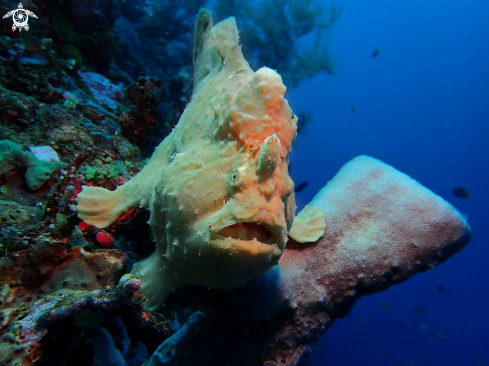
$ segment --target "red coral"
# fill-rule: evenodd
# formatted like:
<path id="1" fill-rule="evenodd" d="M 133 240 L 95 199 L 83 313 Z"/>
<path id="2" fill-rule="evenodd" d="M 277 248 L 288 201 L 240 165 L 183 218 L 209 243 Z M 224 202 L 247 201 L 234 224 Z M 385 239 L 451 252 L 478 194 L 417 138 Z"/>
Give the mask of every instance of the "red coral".
<path id="1" fill-rule="evenodd" d="M 111 249 L 113 248 L 115 243 L 114 239 L 110 234 L 102 232 L 98 232 L 96 235 L 96 240 L 100 243 L 103 248 L 107 249 Z"/>
<path id="2" fill-rule="evenodd" d="M 134 210 L 135 209 L 131 209 L 128 211 L 119 218 L 117 220 L 118 222 L 122 221 L 130 215 Z"/>
<path id="3" fill-rule="evenodd" d="M 83 221 L 78 224 L 80 231 L 82 231 L 82 232 L 91 227 L 95 227 L 92 225 L 90 225 Z"/>

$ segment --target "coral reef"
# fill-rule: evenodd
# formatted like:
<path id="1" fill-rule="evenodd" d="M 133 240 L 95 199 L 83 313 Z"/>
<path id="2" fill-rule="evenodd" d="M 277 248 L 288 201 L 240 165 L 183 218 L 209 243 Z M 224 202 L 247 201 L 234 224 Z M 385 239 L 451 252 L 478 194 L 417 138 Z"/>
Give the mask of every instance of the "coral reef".
<path id="1" fill-rule="evenodd" d="M 147 147 L 150 139 L 150 133 L 156 126 L 158 114 L 157 106 L 163 102 L 165 98 L 165 91 L 162 87 L 162 82 L 151 78 L 139 78 L 136 82 L 130 85 L 125 91 L 124 100 L 125 111 L 122 113 L 120 123 L 127 138 L 139 147 L 143 148 Z"/>
<path id="2" fill-rule="evenodd" d="M 0 227 L 10 227 L 18 225 L 23 227 L 31 225 L 38 221 L 42 216 L 42 210 L 38 207 L 26 207 L 19 204 L 15 202 L 6 200 L 4 201 L 0 201 Z"/>
<path id="3" fill-rule="evenodd" d="M 42 340 L 46 335 L 50 326 L 70 317 L 74 317 L 87 326 L 87 322 L 97 314 L 100 319 L 95 324 L 100 323 L 104 312 L 108 313 L 128 305 L 136 318 L 143 323 L 149 323 L 169 334 L 169 323 L 162 318 L 145 312 L 140 306 L 145 300 L 138 292 L 142 281 L 129 274 L 120 277 L 127 270 L 128 258 L 121 251 L 97 251 L 90 253 L 79 247 L 74 248 L 68 253 L 64 242 L 40 238 L 33 249 L 13 257 L 5 257 L 0 260 L 0 278 L 3 284 L 0 296 L 2 305 L 0 335 L 1 339 L 0 362 L 22 365 L 28 365 L 42 357 Z"/>
<path id="4" fill-rule="evenodd" d="M 0 260 L 0 277 L 3 285 L 1 296 L 2 307 L 1 316 L 3 320 L 1 330 L 2 344 L 1 361 L 6 364 L 14 359 L 21 360 L 19 364 L 29 364 L 40 357 L 40 341 L 46 333 L 49 326 L 60 319 L 70 316 L 74 311 L 81 311 L 88 301 L 86 297 L 91 291 L 115 287 L 124 270 L 124 254 L 106 252 L 100 253 L 87 253 L 80 248 L 76 248 L 68 253 L 63 242 L 56 242 L 40 239 L 34 249 L 13 257 L 5 257 Z"/>
<path id="5" fill-rule="evenodd" d="M 40 65 L 50 64 L 68 70 L 72 69 L 75 65 L 76 61 L 70 58 L 66 59 L 61 59 L 53 48 L 53 44 L 52 39 L 46 38 L 39 39 L 30 37 L 31 38 L 23 39 L 10 38 L 7 36 L 2 36 L 0 50 L 10 55 L 6 61 L 14 65 L 19 70 L 23 70 L 25 64 Z"/>
<path id="6" fill-rule="evenodd" d="M 123 360 L 128 365 L 140 365 L 172 331 L 165 317 L 142 310 L 141 305 L 146 299 L 138 292 L 140 280 L 131 276 L 119 284 L 119 280 L 130 268 L 135 259 L 154 250 L 149 231 L 144 228 L 149 216 L 141 209 L 132 210 L 109 229 L 101 230 L 82 224 L 76 216 L 76 199 L 82 184 L 95 184 L 113 189 L 138 173 L 145 163 L 140 161 L 140 150 L 123 137 L 119 120 L 125 108 L 118 103 L 124 93 L 107 79 L 89 69 L 82 69 L 87 63 L 76 47 L 50 40 L 48 16 L 51 8 L 38 1 L 39 11 L 30 3 L 29 8 L 39 13 L 39 23 L 34 23 L 25 38 L 2 37 L 0 44 L 0 168 L 0 302 L 1 306 L 0 337 L 0 364 L 29 365 L 36 361 L 46 365 L 67 365 L 79 356 L 89 364 L 104 364 L 104 351 L 110 351 L 112 361 Z M 130 331 L 124 342 L 117 342 L 117 331 L 107 322 L 114 317 Z M 107 350 L 97 347 L 89 338 L 96 338 L 108 346 Z M 136 236 L 127 231 L 129 227 L 139 232 Z M 147 341 L 147 337 L 154 339 L 154 345 Z M 39 26 L 48 27 L 41 32 Z"/>
<path id="7" fill-rule="evenodd" d="M 170 337 L 161 344 L 158 348 L 152 355 L 145 364 L 145 366 L 150 366 L 167 365 L 172 364 L 175 359 L 177 354 L 184 351 L 181 347 L 182 340 L 189 336 L 189 329 L 197 325 L 199 321 L 204 315 L 200 312 L 196 312 L 189 317 L 184 325 L 176 332 Z"/>
<path id="8" fill-rule="evenodd" d="M 200 10 L 195 28 L 193 94 L 191 80 L 191 25 L 203 1 L 73 1 L 35 0 L 23 4 L 40 17 L 29 23 L 29 33 L 12 32 L 12 21 L 0 20 L 0 294 L 0 364 L 53 366 L 78 364 L 138 366 L 142 364 L 294 365 L 311 352 L 308 344 L 319 338 L 337 318 L 345 316 L 360 296 L 379 291 L 434 266 L 460 250 L 470 239 L 470 227 L 451 206 L 406 176 L 371 158 L 359 157 L 350 162 L 294 220 L 295 203 L 287 156 L 297 131 L 297 119 L 284 98 L 285 88 L 279 75 L 266 67 L 254 72 L 241 54 L 235 20 L 229 18 L 213 27 L 209 12 Z M 245 42 L 268 43 L 261 56 L 250 49 L 251 63 L 270 62 L 292 85 L 320 70 L 313 56 L 291 76 L 287 68 L 291 57 L 298 57 L 293 43 L 316 28 L 327 29 L 338 18 L 335 10 L 324 24 L 311 1 L 268 2 L 285 26 L 268 29 L 260 19 L 266 12 L 249 17 L 251 34 L 241 33 Z M 179 123 L 149 161 L 141 160 L 173 127 L 193 95 Z M 248 7 L 229 1 L 244 25 Z M 5 13 L 18 7 L 17 2 L 6 0 L 0 6 Z M 283 8 L 289 6 L 293 18 L 284 20 Z M 216 2 L 216 8 L 222 9 L 226 2 Z M 273 64 L 279 56 L 284 64 Z"/>
<path id="9" fill-rule="evenodd" d="M 89 87 L 92 94 L 96 101 L 101 105 L 105 107 L 113 110 L 117 109 L 118 101 L 122 101 L 122 90 L 118 87 L 112 84 L 111 84 L 110 80 L 99 74 L 92 72 L 77 71 L 87 86 Z"/>

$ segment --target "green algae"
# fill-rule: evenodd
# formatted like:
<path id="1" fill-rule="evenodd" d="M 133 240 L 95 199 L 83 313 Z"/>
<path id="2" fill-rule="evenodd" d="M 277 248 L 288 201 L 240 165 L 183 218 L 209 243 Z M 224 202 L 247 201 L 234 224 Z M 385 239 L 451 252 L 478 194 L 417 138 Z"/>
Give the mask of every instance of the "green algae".
<path id="1" fill-rule="evenodd" d="M 52 173 L 61 169 L 66 164 L 62 162 L 51 162 L 37 159 L 33 153 L 22 150 L 22 146 L 14 142 L 7 140 L 0 140 L 0 174 L 22 167 L 26 168 L 25 178 L 30 189 L 35 190 L 39 189 L 50 177 Z"/>

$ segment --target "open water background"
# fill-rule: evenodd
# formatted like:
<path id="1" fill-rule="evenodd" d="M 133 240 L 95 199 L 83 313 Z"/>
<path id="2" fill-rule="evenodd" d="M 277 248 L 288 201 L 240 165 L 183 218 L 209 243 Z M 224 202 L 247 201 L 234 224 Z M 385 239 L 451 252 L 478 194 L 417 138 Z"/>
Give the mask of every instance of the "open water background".
<path id="1" fill-rule="evenodd" d="M 318 344 L 313 347 L 314 354 L 300 365 L 359 366 L 430 366 L 476 366 L 489 365 L 489 275 L 489 193 L 489 2 L 485 0 L 371 0 L 344 0 L 342 16 L 330 32 L 332 52 L 338 57 L 337 76 L 320 75 L 289 92 L 287 97 L 295 112 L 308 111 L 315 113 L 304 135 L 299 136 L 292 158 L 292 176 L 296 184 L 309 180 L 309 185 L 297 195 L 299 210 L 312 199 L 315 193 L 330 180 L 341 167 L 353 157 L 364 154 L 380 159 L 412 177 L 445 199 L 466 215 L 473 230 L 472 242 L 465 249 L 435 269 L 419 275 L 386 291 L 360 300 L 346 319 L 337 321 Z M 464 200 L 453 195 L 452 188 L 464 186 L 473 196 Z M 372 52 L 380 48 L 380 54 L 373 59 Z M 437 292 L 437 286 L 443 286 L 445 293 Z M 356 110 L 350 113 L 351 104 Z"/>

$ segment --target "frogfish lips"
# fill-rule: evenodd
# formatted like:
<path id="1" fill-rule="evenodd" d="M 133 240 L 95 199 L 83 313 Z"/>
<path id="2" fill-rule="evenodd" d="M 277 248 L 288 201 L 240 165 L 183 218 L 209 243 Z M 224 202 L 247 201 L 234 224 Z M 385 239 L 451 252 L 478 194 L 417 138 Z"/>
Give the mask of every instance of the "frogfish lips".
<path id="1" fill-rule="evenodd" d="M 246 252 L 253 255 L 260 254 L 264 254 L 276 256 L 280 256 L 284 247 L 285 241 L 281 234 L 282 228 L 261 222 L 239 222 L 228 225 L 211 234 L 211 238 L 210 245 L 216 249 L 227 249 L 233 251 Z"/>

